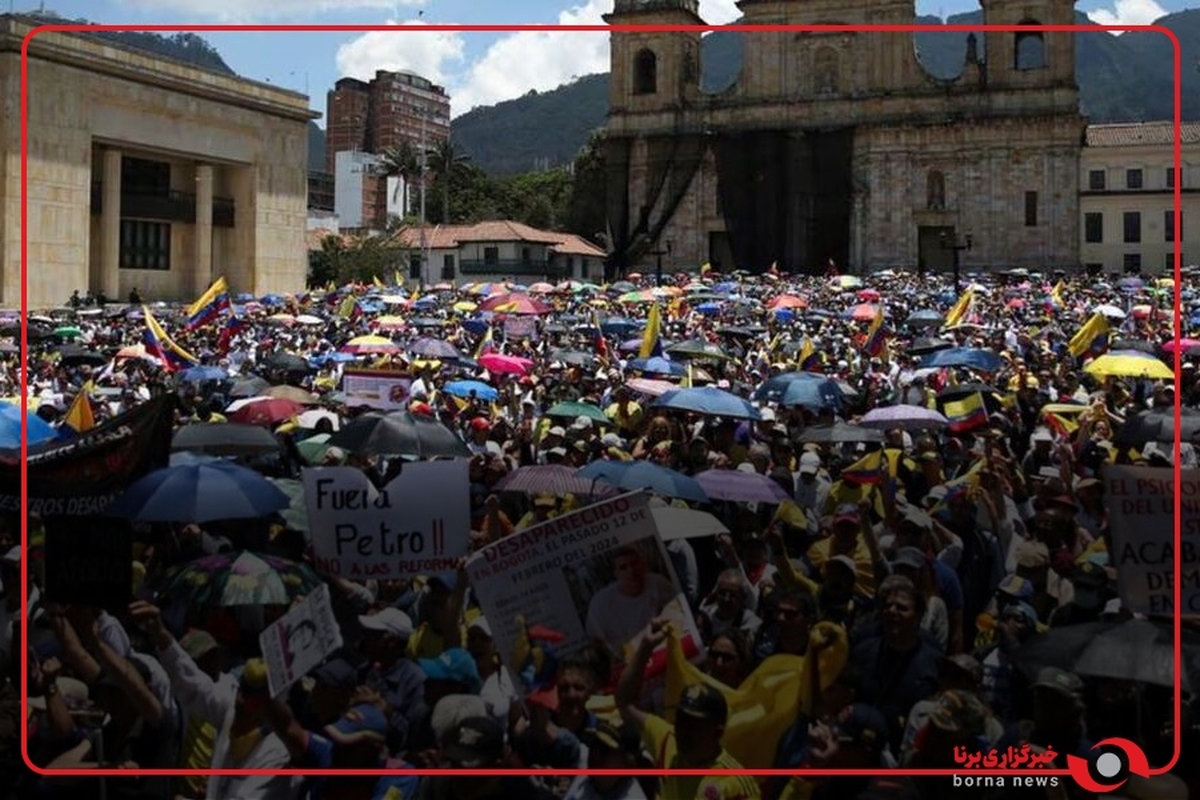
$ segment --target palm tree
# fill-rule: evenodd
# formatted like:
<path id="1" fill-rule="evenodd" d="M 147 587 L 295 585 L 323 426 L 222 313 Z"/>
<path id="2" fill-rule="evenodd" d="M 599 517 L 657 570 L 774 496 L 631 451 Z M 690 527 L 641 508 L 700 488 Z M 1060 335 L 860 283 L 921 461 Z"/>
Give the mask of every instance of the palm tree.
<path id="1" fill-rule="evenodd" d="M 402 140 L 399 144 L 389 147 L 381 156 L 380 170 L 385 177 L 400 177 L 405 190 L 411 185 L 412 178 L 419 175 L 421 170 L 417 151 L 409 140 Z M 407 197 L 403 208 L 407 214 Z M 402 186 L 398 185 L 396 189 L 397 194 Z M 396 200 L 395 193 L 392 199 Z"/>
<path id="2" fill-rule="evenodd" d="M 442 224 L 450 224 L 449 201 L 450 178 L 471 160 L 466 153 L 456 152 L 452 141 L 448 138 L 439 142 L 427 152 L 429 170 L 441 186 L 442 206 Z"/>

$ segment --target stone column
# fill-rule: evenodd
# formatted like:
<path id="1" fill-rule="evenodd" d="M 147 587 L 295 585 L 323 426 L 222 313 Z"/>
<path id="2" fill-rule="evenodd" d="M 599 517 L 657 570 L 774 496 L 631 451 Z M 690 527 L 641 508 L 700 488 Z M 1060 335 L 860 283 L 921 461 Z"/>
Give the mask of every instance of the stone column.
<path id="1" fill-rule="evenodd" d="M 196 216 L 194 246 L 194 269 L 192 275 L 191 296 L 198 297 L 205 291 L 213 280 L 212 249 L 213 234 L 212 221 L 213 191 L 213 166 L 205 164 L 197 164 L 195 168 L 196 176 L 195 180 Z"/>
<path id="2" fill-rule="evenodd" d="M 119 270 L 120 262 L 121 176 L 122 154 L 120 150 L 112 149 L 104 149 L 103 157 L 101 235 L 102 243 L 99 282 L 95 289 L 102 292 L 111 301 L 120 300 L 120 277 Z"/>

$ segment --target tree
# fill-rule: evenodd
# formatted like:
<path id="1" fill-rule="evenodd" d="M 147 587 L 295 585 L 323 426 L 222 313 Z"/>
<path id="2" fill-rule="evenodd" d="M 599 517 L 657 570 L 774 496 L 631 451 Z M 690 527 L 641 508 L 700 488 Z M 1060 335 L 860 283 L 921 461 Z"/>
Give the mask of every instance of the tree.
<path id="1" fill-rule="evenodd" d="M 394 245 L 388 237 L 372 236 L 347 240 L 337 235 L 331 235 L 322 240 L 320 249 L 309 253 L 309 286 L 323 286 L 332 280 L 339 285 L 354 281 L 369 282 L 375 278 L 389 276 L 409 262 L 407 249 Z"/>
<path id="2" fill-rule="evenodd" d="M 427 151 L 427 166 L 435 181 L 441 188 L 442 210 L 440 222 L 448 225 L 452 220 L 450 213 L 450 194 L 449 189 L 456 174 L 469 164 L 470 158 L 467 154 L 456 150 L 452 142 L 448 138 L 437 143 L 434 147 Z"/>
<path id="3" fill-rule="evenodd" d="M 409 141 L 403 139 L 400 143 L 389 148 L 381 155 L 380 169 L 385 177 L 399 177 L 405 189 L 410 186 L 413 178 L 419 175 L 421 170 L 417 151 Z M 407 197 L 403 207 L 407 211 Z"/>
<path id="4" fill-rule="evenodd" d="M 595 129 L 575 159 L 573 173 L 573 179 L 566 217 L 566 227 L 590 239 L 597 233 L 606 232 L 608 227 L 606 194 L 607 176 L 607 162 L 605 156 L 605 137 L 603 129 Z"/>

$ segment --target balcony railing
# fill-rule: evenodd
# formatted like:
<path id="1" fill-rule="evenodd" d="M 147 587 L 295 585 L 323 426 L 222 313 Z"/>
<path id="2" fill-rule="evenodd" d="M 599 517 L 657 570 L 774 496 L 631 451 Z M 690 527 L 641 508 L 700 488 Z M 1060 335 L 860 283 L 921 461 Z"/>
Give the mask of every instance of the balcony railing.
<path id="1" fill-rule="evenodd" d="M 196 198 L 194 194 L 176 191 L 157 193 L 122 191 L 120 215 L 123 217 L 196 224 Z M 212 208 L 212 226 L 217 227 L 235 227 L 235 201 L 231 198 L 214 196 Z M 93 183 L 91 187 L 91 214 L 101 214 L 103 210 L 103 184 Z"/>
<path id="2" fill-rule="evenodd" d="M 556 277 L 566 276 L 567 272 L 566 264 L 553 261 L 525 261 L 518 259 L 476 260 L 461 259 L 458 264 L 461 275 L 497 275 L 501 274 L 512 275 Z"/>

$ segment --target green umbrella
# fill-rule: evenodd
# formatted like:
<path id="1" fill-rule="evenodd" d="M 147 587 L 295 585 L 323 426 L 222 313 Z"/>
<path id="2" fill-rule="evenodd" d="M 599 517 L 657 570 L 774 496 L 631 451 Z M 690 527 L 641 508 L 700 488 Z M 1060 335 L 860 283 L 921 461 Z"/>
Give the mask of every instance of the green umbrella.
<path id="1" fill-rule="evenodd" d="M 83 331 L 79 328 L 75 326 L 62 326 L 57 328 L 53 331 L 53 335 L 62 338 L 77 338 L 83 336 Z"/>
<path id="2" fill-rule="evenodd" d="M 609 425 L 613 423 L 599 407 L 586 403 L 568 401 L 558 403 L 546 412 L 546 416 L 571 418 L 586 417 L 599 424 Z"/>
<path id="3" fill-rule="evenodd" d="M 303 458 L 310 464 L 315 465 L 320 463 L 323 459 L 330 446 L 328 444 L 331 434 L 321 433 L 305 439 L 297 443 L 297 448 Z"/>

